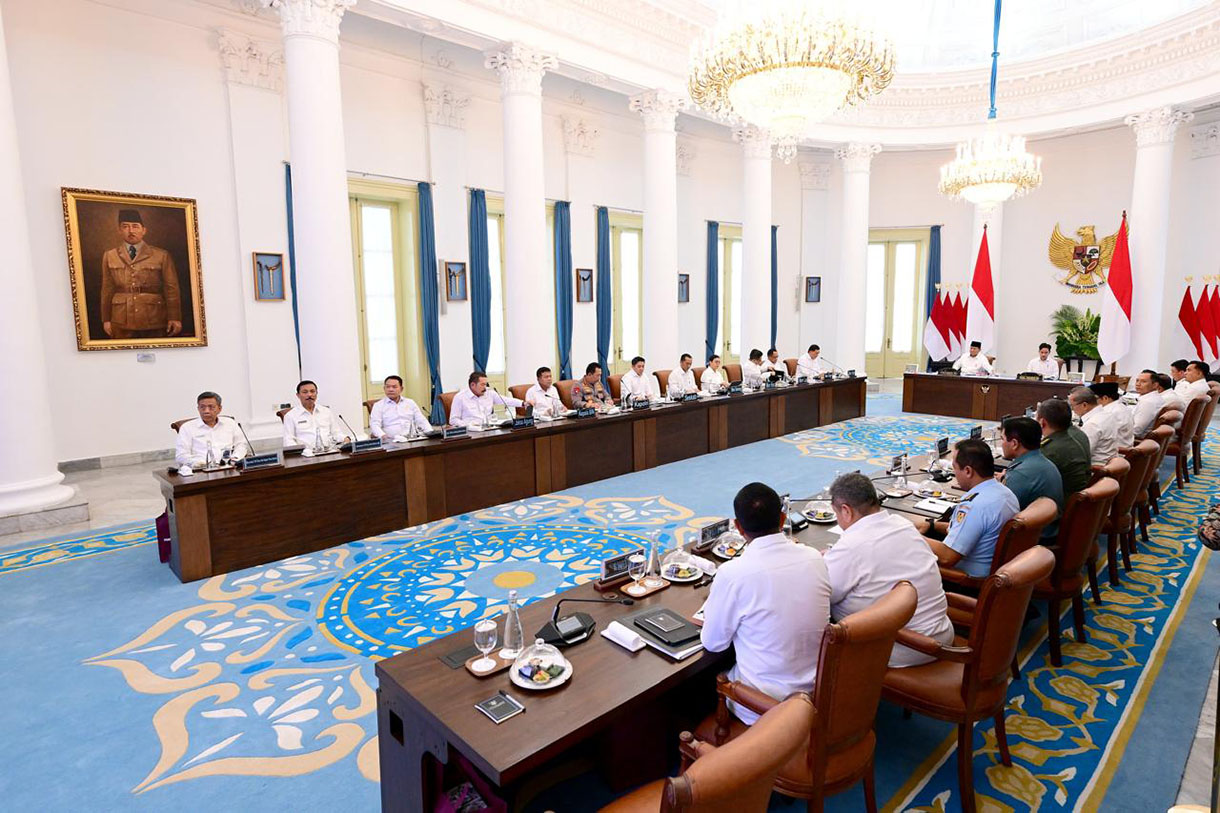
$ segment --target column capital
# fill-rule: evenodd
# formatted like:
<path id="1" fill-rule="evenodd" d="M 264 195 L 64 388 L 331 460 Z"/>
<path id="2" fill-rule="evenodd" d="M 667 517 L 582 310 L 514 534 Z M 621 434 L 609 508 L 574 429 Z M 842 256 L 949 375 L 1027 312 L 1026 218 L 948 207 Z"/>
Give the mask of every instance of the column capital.
<path id="1" fill-rule="evenodd" d="M 653 89 L 629 97 L 629 110 L 643 114 L 645 131 L 674 132 L 677 113 L 686 107 L 686 98 L 681 94 L 661 89 Z"/>
<path id="2" fill-rule="evenodd" d="M 557 68 L 557 60 L 553 55 L 521 43 L 513 42 L 500 49 L 484 52 L 484 66 L 496 72 L 501 77 L 502 91 L 506 94 L 517 92 L 541 96 L 541 82 L 544 72 Z"/>
<path id="3" fill-rule="evenodd" d="M 843 172 L 856 172 L 869 173 L 872 157 L 880 152 L 882 148 L 880 144 L 874 143 L 865 143 L 851 142 L 835 150 L 835 156 L 843 162 Z"/>
<path id="4" fill-rule="evenodd" d="M 591 156 L 595 155 L 600 129 L 593 121 L 584 116 L 563 116 L 562 120 L 564 137 L 564 144 L 566 152 L 571 155 Z"/>
<path id="5" fill-rule="evenodd" d="M 828 189 L 831 170 L 831 163 L 823 161 L 800 161 L 798 165 L 801 181 L 802 190 L 823 191 Z"/>
<path id="6" fill-rule="evenodd" d="M 1190 121 L 1195 117 L 1193 113 L 1166 106 L 1127 116 L 1123 122 L 1134 130 L 1137 138 L 1137 147 L 1145 147 L 1172 142 L 1179 125 Z"/>
<path id="7" fill-rule="evenodd" d="M 679 141 L 675 146 L 676 171 L 678 175 L 685 176 L 689 176 L 691 171 L 691 165 L 696 155 L 696 151 L 693 145 L 687 142 Z"/>
<path id="8" fill-rule="evenodd" d="M 263 6 L 276 10 L 279 14 L 284 38 L 305 37 L 320 39 L 338 46 L 340 24 L 345 11 L 356 4 L 357 0 L 262 0 Z"/>
<path id="9" fill-rule="evenodd" d="M 223 68 L 228 82 L 279 91 L 282 83 L 283 51 L 272 44 L 254 39 L 243 33 L 223 28 L 219 30 L 218 48 Z"/>
<path id="10" fill-rule="evenodd" d="M 423 91 L 427 124 L 450 127 L 456 129 L 465 129 L 465 113 L 471 97 L 469 93 L 447 85 L 424 84 Z"/>
<path id="11" fill-rule="evenodd" d="M 754 125 L 746 125 L 734 128 L 732 138 L 742 145 L 745 157 L 750 158 L 765 158 L 769 160 L 772 154 L 772 139 L 769 131 Z"/>

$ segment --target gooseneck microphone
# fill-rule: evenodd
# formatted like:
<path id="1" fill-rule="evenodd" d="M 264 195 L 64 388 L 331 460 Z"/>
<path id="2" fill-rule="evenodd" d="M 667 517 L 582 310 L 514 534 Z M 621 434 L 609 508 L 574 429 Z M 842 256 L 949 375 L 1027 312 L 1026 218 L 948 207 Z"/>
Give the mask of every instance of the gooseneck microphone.
<path id="1" fill-rule="evenodd" d="M 253 455 L 254 453 L 253 446 L 241 422 L 235 420 L 236 423 L 247 444 L 247 455 Z"/>
<path id="2" fill-rule="evenodd" d="M 344 425 L 348 430 L 350 434 L 351 440 L 354 444 L 358 438 L 357 434 L 346 420 L 341 413 L 336 413 L 336 414 Z"/>
<path id="3" fill-rule="evenodd" d="M 601 604 L 619 604 L 629 606 L 634 604 L 635 600 L 630 598 L 610 599 L 592 599 L 570 598 L 565 598 L 557 601 L 552 614 L 552 622 L 558 621 L 559 615 L 559 609 L 562 604 L 566 602 L 596 603 Z"/>

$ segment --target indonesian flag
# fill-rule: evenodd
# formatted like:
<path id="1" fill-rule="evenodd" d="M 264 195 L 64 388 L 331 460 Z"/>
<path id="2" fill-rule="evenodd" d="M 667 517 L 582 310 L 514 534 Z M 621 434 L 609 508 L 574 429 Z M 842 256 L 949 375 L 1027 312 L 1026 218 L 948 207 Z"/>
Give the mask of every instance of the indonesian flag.
<path id="1" fill-rule="evenodd" d="M 1220 285 L 1213 285 L 1212 290 L 1210 303 L 1217 348 L 1216 359 L 1220 361 Z"/>
<path id="2" fill-rule="evenodd" d="M 1195 357 L 1201 360 L 1204 358 L 1204 353 L 1197 313 L 1189 285 L 1183 295 L 1179 311 L 1179 321 L 1196 350 Z"/>
<path id="3" fill-rule="evenodd" d="M 994 292 L 989 255 L 986 227 L 985 226 L 973 275 L 968 303 L 966 307 L 966 342 L 980 341 L 981 345 L 981 353 L 986 354 L 992 350 L 994 342 Z"/>
<path id="4" fill-rule="evenodd" d="M 1110 365 L 1126 355 L 1130 347 L 1133 282 L 1128 243 L 1126 216 L 1124 211 L 1110 268 L 1108 282 L 1103 291 L 1098 347 L 1102 362 Z"/>
<path id="5" fill-rule="evenodd" d="M 1203 341 L 1203 351 L 1199 360 L 1212 361 L 1218 357 L 1218 340 L 1216 326 L 1211 306 L 1206 284 L 1198 302 L 1196 310 L 1200 336 Z"/>
<path id="6" fill-rule="evenodd" d="M 947 315 L 944 299 L 938 294 L 935 300 L 924 331 L 924 345 L 931 359 L 935 361 L 941 360 L 947 357 L 950 351 L 950 335 L 946 319 Z"/>
<path id="7" fill-rule="evenodd" d="M 957 292 L 954 296 L 952 303 L 946 302 L 949 309 L 949 326 L 951 337 L 951 347 L 950 358 L 954 360 L 962 355 L 964 348 L 964 336 L 966 328 L 966 307 L 962 300 L 960 292 Z"/>

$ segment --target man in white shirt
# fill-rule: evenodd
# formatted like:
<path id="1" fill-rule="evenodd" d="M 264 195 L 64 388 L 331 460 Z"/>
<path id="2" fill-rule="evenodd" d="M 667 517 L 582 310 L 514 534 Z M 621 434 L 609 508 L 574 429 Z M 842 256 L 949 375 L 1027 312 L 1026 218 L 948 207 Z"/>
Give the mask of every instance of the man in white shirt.
<path id="1" fill-rule="evenodd" d="M 645 358 L 636 355 L 631 362 L 631 368 L 620 380 L 620 399 L 624 404 L 629 401 L 650 400 L 650 393 L 651 389 L 645 376 Z"/>
<path id="2" fill-rule="evenodd" d="M 831 613 L 833 618 L 840 619 L 868 607 L 888 594 L 899 581 L 908 580 L 917 589 L 918 601 L 915 614 L 906 628 L 930 637 L 945 645 L 953 643 L 954 631 L 947 613 L 947 603 L 936 556 L 909 520 L 882 511 L 877 492 L 869 478 L 857 472 L 838 477 L 830 487 L 831 503 L 843 535 L 824 555 L 831 586 Z M 896 643 L 889 662 L 890 667 L 902 667 L 931 662 L 934 658 Z"/>
<path id="3" fill-rule="evenodd" d="M 1133 412 L 1121 402 L 1118 384 L 1113 382 L 1098 382 L 1089 385 L 1093 392 L 1097 395 L 1100 408 L 1109 412 L 1113 415 L 1116 428 L 1116 439 L 1120 449 L 1134 447 L 1135 439 Z"/>
<path id="4" fill-rule="evenodd" d="M 1068 400 L 1073 412 L 1082 422 L 1081 429 L 1089 439 L 1092 462 L 1095 465 L 1105 465 L 1110 459 L 1118 454 L 1119 443 L 1118 439 L 1119 427 L 1115 414 L 1101 408 L 1097 394 L 1090 387 L 1081 386 L 1073 389 L 1069 394 Z"/>
<path id="5" fill-rule="evenodd" d="M 1173 380 L 1169 375 L 1162 373 L 1157 373 L 1154 379 L 1157 388 L 1162 398 L 1163 406 L 1168 406 L 1184 415 L 1186 406 L 1186 402 L 1174 388 Z M 1181 418 L 1175 423 L 1175 427 L 1180 424 Z"/>
<path id="6" fill-rule="evenodd" d="M 524 402 L 510 396 L 506 397 L 489 388 L 486 374 L 474 370 L 468 377 L 468 387 L 456 394 L 453 400 L 448 421 L 450 425 L 471 428 L 480 428 L 491 418 L 497 405 L 502 405 L 506 408 L 522 406 Z"/>
<path id="7" fill-rule="evenodd" d="M 667 393 L 671 397 L 697 392 L 699 388 L 692 370 L 693 359 L 690 354 L 683 353 L 680 358 L 679 368 L 671 370 L 668 380 Z"/>
<path id="8" fill-rule="evenodd" d="M 713 355 L 710 359 L 700 378 L 700 387 L 703 392 L 718 393 L 726 386 L 726 382 L 721 371 L 722 363 L 720 355 Z"/>
<path id="9" fill-rule="evenodd" d="M 973 376 L 983 376 L 992 374 L 993 368 L 986 356 L 981 353 L 981 343 L 977 341 L 972 341 L 969 348 L 969 354 L 961 356 L 954 362 L 953 369 L 958 370 L 964 375 Z"/>
<path id="10" fill-rule="evenodd" d="M 1169 374 L 1173 382 L 1175 390 L 1184 379 L 1189 362 L 1185 359 L 1179 359 L 1171 362 Z"/>
<path id="11" fill-rule="evenodd" d="M 318 391 L 315 382 L 303 379 L 297 386 L 296 393 L 300 404 L 287 412 L 283 418 L 283 446 L 304 446 L 308 449 L 328 449 L 352 439 L 344 432 L 329 407 L 317 404 Z"/>
<path id="12" fill-rule="evenodd" d="M 811 344 L 808 349 L 807 354 L 798 359 L 797 368 L 797 377 L 811 378 L 833 372 L 834 366 L 820 356 L 820 347 L 816 344 Z"/>
<path id="13" fill-rule="evenodd" d="M 553 384 L 553 374 L 550 368 L 543 366 L 536 371 L 536 383 L 527 390 L 525 401 L 534 407 L 534 415 L 553 418 L 558 417 L 565 409 L 558 390 Z"/>
<path id="14" fill-rule="evenodd" d="M 430 430 L 431 426 L 416 403 L 411 399 L 402 395 L 403 382 L 400 376 L 390 374 L 383 382 L 385 397 L 374 404 L 370 413 L 370 435 L 375 438 L 387 437 L 392 438 L 424 433 Z"/>
<path id="15" fill-rule="evenodd" d="M 1175 386 L 1176 389 L 1187 404 L 1194 397 L 1209 397 L 1209 389 L 1207 378 L 1210 372 L 1210 367 L 1206 362 L 1195 360 L 1188 364 L 1182 378 Z"/>
<path id="16" fill-rule="evenodd" d="M 734 646 L 737 660 L 729 672 L 730 679 L 740 681 L 780 701 L 794 691 L 810 691 L 813 687 L 822 635 L 829 618 L 831 588 L 825 561 L 817 550 L 791 540 L 781 532 L 785 519 L 778 494 L 765 484 L 754 482 L 743 487 L 734 498 L 735 527 L 750 544 L 739 557 L 720 566 L 705 603 L 701 640 L 706 651 L 719 652 Z M 732 712 L 747 725 L 756 721 L 759 715 L 735 705 Z"/>
<path id="17" fill-rule="evenodd" d="M 762 366 L 763 360 L 763 355 L 761 351 L 757 349 L 753 349 L 749 354 L 747 361 L 742 364 L 742 369 L 743 385 L 747 387 L 758 388 L 762 386 L 765 373 Z"/>
<path id="18" fill-rule="evenodd" d="M 1145 438 L 1153 426 L 1156 418 L 1165 403 L 1155 380 L 1157 372 L 1146 368 L 1135 377 L 1134 388 L 1138 395 L 1137 401 L 1132 409 L 1133 427 L 1134 438 L 1140 439 Z"/>
<path id="19" fill-rule="evenodd" d="M 1037 373 L 1045 379 L 1058 379 L 1059 367 L 1058 362 L 1050 358 L 1051 344 L 1043 342 L 1039 345 L 1038 352 L 1038 356 L 1031 360 L 1027 366 L 1027 372 Z"/>
<path id="20" fill-rule="evenodd" d="M 765 360 L 761 364 L 764 373 L 769 373 L 773 372 L 783 375 L 787 375 L 787 366 L 779 358 L 779 354 L 777 349 L 773 347 L 768 349 Z"/>
<path id="21" fill-rule="evenodd" d="M 214 463 L 220 463 L 223 458 L 235 461 L 243 458 L 247 453 L 247 446 L 234 418 L 220 416 L 222 399 L 216 392 L 206 391 L 197 396 L 198 418 L 188 420 L 179 427 L 175 459 L 177 465 L 198 468 L 206 464 L 210 448 Z"/>

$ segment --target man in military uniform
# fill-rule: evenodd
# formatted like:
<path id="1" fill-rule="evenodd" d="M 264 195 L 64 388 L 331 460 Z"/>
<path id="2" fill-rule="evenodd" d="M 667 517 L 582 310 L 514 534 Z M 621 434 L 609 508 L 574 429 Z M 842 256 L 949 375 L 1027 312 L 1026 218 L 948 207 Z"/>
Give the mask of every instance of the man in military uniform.
<path id="1" fill-rule="evenodd" d="M 119 247 L 106 251 L 102 259 L 101 315 L 104 332 L 113 339 L 177 337 L 182 331 L 181 298 L 176 268 L 169 251 L 144 243 L 146 230 L 138 209 L 121 209 L 118 216 L 118 229 L 122 241 Z"/>

